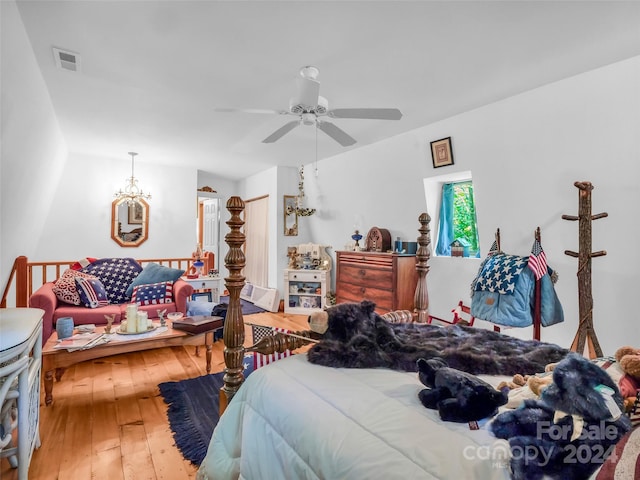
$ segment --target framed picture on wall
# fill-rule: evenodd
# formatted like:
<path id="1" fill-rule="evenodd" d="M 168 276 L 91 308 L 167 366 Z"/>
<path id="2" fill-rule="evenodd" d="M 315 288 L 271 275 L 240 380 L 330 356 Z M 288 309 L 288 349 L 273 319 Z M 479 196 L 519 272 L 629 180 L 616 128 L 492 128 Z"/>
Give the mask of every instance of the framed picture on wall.
<path id="1" fill-rule="evenodd" d="M 447 137 L 442 139 L 431 142 L 431 149 L 433 165 L 434 168 L 437 168 L 454 164 L 451 143 L 451 137 Z"/>
<path id="2" fill-rule="evenodd" d="M 143 220 L 143 206 L 140 202 L 136 202 L 128 205 L 128 224 L 142 224 Z"/>

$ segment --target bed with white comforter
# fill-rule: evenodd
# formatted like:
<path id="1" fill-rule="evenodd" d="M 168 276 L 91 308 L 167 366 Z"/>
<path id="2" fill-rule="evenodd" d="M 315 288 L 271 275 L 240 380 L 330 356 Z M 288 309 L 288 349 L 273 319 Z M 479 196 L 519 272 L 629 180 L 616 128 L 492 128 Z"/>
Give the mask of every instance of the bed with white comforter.
<path id="1" fill-rule="evenodd" d="M 247 379 L 228 406 L 215 429 L 207 454 L 198 472 L 198 479 L 402 479 L 501 480 L 509 478 L 507 455 L 508 444 L 493 437 L 485 427 L 472 431 L 468 425 L 440 421 L 437 412 L 423 407 L 418 398 L 418 393 L 423 387 L 416 374 L 382 369 L 337 369 L 310 364 L 304 354 L 290 357 L 255 371 Z M 494 384 L 503 378 L 482 377 Z"/>

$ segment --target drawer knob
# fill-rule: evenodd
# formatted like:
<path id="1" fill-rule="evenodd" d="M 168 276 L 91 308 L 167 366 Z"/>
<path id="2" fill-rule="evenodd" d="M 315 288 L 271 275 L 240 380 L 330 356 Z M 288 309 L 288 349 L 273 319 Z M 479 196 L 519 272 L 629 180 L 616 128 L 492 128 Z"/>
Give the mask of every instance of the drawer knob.
<path id="1" fill-rule="evenodd" d="M 366 270 L 362 269 L 359 270 L 359 275 L 363 277 L 366 275 Z"/>
<path id="2" fill-rule="evenodd" d="M 366 288 L 362 287 L 360 289 L 362 294 L 364 295 L 366 291 Z"/>

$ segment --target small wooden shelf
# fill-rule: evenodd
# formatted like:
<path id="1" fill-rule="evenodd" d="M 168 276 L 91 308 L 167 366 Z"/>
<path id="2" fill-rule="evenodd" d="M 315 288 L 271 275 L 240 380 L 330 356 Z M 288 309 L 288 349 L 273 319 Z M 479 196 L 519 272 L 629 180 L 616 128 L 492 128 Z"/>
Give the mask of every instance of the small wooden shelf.
<path id="1" fill-rule="evenodd" d="M 286 269 L 284 273 L 284 307 L 285 313 L 300 314 L 308 314 L 317 311 L 321 311 L 326 307 L 327 285 L 327 280 L 328 270 Z"/>

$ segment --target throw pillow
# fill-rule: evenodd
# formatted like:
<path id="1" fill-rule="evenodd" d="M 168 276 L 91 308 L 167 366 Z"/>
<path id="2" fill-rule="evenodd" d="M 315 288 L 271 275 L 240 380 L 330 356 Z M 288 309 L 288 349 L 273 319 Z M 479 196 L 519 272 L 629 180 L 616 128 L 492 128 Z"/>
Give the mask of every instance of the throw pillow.
<path id="1" fill-rule="evenodd" d="M 73 270 L 79 271 L 83 268 L 96 261 L 98 259 L 91 257 L 86 257 L 72 264 L 70 267 Z"/>
<path id="2" fill-rule="evenodd" d="M 134 288 L 139 285 L 144 285 L 162 282 L 166 282 L 170 281 L 175 282 L 184 274 L 184 270 L 167 267 L 156 263 L 149 263 L 144 268 L 133 280 L 126 291 L 126 296 L 131 297 Z"/>
<path id="3" fill-rule="evenodd" d="M 144 305 L 160 304 L 171 303 L 172 301 L 173 281 L 169 281 L 165 282 L 161 282 L 150 284 L 138 285 L 133 288 L 132 301 L 141 306 Z"/>
<path id="4" fill-rule="evenodd" d="M 53 291 L 58 299 L 63 302 L 74 305 L 80 305 L 81 303 L 80 297 L 77 290 L 75 280 L 76 277 L 83 278 L 91 278 L 95 279 L 96 277 L 88 274 L 72 270 L 72 269 L 65 270 L 60 278 L 54 282 Z"/>
<path id="5" fill-rule="evenodd" d="M 205 315 L 210 316 L 216 303 L 212 302 L 198 301 L 187 301 L 187 316 L 201 315 Z"/>
<path id="6" fill-rule="evenodd" d="M 142 271 L 142 267 L 132 258 L 101 258 L 90 264 L 82 269 L 83 272 L 93 275 L 99 279 L 105 287 L 110 303 L 115 304 L 127 303 L 131 297 L 131 291 L 128 292 L 128 288 L 133 280 Z M 143 282 L 146 283 L 154 283 L 152 282 Z"/>
<path id="7" fill-rule="evenodd" d="M 96 308 L 109 305 L 109 302 L 106 289 L 100 280 L 96 278 L 88 278 L 76 277 L 75 280 L 79 296 L 82 304 L 88 308 Z"/>

